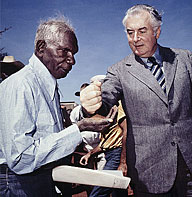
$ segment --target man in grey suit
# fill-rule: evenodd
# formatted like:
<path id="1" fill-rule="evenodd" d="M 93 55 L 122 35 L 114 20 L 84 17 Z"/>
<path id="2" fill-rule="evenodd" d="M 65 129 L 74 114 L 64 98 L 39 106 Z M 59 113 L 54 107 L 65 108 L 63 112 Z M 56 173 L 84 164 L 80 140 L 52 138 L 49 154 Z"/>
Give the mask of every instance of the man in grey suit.
<path id="1" fill-rule="evenodd" d="M 128 124 L 127 143 L 127 152 L 128 174 L 132 179 L 131 184 L 134 191 L 134 196 L 148 197 L 157 196 L 176 196 L 180 197 L 192 195 L 192 115 L 192 55 L 190 51 L 178 49 L 174 49 L 162 47 L 157 43 L 161 30 L 162 17 L 155 8 L 147 5 L 137 5 L 129 8 L 123 21 L 127 34 L 129 45 L 134 52 L 109 68 L 107 75 L 102 86 L 100 82 L 96 82 L 83 90 L 80 98 L 84 111 L 90 114 L 99 113 L 106 113 L 118 100 L 122 100 L 123 107 L 126 114 Z"/>

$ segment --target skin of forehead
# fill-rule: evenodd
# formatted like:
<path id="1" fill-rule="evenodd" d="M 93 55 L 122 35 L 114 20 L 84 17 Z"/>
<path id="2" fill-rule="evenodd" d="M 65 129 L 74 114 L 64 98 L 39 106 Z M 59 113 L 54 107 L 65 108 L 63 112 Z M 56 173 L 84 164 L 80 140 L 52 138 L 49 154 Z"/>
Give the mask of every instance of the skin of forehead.
<path id="1" fill-rule="evenodd" d="M 150 14 L 146 11 L 142 11 L 134 15 L 128 17 L 127 20 L 126 24 L 126 28 L 130 30 L 137 30 L 141 28 L 146 27 L 145 25 L 148 24 L 152 27 L 150 21 Z"/>
<path id="2" fill-rule="evenodd" d="M 64 33 L 60 34 L 59 38 L 56 42 L 57 45 L 59 45 L 57 46 L 62 48 L 65 47 L 63 48 L 70 46 L 73 53 L 77 53 L 78 51 L 78 44 L 76 36 L 73 32 L 62 32 Z"/>

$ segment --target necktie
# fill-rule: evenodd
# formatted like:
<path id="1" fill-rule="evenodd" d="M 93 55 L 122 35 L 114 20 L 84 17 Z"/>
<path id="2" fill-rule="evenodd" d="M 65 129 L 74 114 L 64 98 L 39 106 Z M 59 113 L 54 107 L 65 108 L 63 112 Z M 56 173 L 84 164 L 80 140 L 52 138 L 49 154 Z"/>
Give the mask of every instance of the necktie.
<path id="1" fill-rule="evenodd" d="M 166 90 L 165 77 L 160 65 L 157 63 L 154 57 L 149 57 L 148 59 L 148 63 L 152 63 L 152 66 L 149 66 L 149 69 L 155 77 L 159 84 L 162 88 L 165 93 L 166 93 Z"/>

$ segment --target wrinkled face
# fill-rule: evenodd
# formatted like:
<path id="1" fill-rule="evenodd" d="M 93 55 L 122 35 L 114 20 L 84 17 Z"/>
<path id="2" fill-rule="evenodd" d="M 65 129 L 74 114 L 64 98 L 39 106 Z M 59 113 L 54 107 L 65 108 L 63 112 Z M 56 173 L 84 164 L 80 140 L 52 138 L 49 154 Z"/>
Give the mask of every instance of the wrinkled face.
<path id="1" fill-rule="evenodd" d="M 63 78 L 66 77 L 66 76 L 72 68 L 72 64 L 73 66 L 75 64 L 75 60 L 74 56 L 78 51 L 78 46 L 76 37 L 73 33 L 69 32 L 66 33 L 65 32 L 61 40 L 61 41 L 56 44 L 46 44 L 46 46 L 43 52 L 43 54 L 41 58 L 41 60 L 43 63 L 47 68 L 52 75 L 57 79 Z"/>
<path id="2" fill-rule="evenodd" d="M 128 18 L 126 24 L 127 34 L 129 45 L 134 54 L 138 55 L 140 57 L 149 57 L 153 55 L 157 47 L 157 39 L 159 38 L 160 32 L 160 26 L 155 34 L 152 27 L 150 23 L 150 16 L 148 12 L 144 11 L 142 11 L 142 12 L 136 15 L 129 17 Z"/>

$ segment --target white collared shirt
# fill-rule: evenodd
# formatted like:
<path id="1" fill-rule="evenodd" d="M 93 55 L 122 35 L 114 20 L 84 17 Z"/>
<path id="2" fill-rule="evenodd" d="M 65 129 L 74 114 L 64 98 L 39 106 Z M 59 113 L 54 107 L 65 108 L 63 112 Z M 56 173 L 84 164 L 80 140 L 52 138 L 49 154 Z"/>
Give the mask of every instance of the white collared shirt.
<path id="1" fill-rule="evenodd" d="M 29 173 L 46 164 L 64 157 L 70 154 L 75 150 L 76 146 L 80 144 L 82 140 L 80 132 L 76 124 L 64 129 L 62 123 L 60 115 L 57 109 L 58 103 L 58 99 L 56 96 L 56 79 L 50 74 L 48 70 L 34 54 L 29 60 L 29 64 L 19 71 L 9 77 L 0 84 L 0 94 L 1 98 L 0 103 L 0 150 L 0 164 L 7 163 L 11 170 L 19 174 Z"/>
<path id="2" fill-rule="evenodd" d="M 159 66 L 160 64 L 161 68 L 163 71 L 164 73 L 163 63 L 162 62 L 162 58 L 159 51 L 159 45 L 157 45 L 157 48 L 154 54 L 153 55 L 153 56 L 158 64 Z M 148 58 L 141 58 L 143 62 L 147 65 L 148 63 Z"/>

